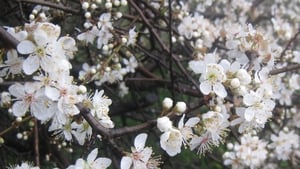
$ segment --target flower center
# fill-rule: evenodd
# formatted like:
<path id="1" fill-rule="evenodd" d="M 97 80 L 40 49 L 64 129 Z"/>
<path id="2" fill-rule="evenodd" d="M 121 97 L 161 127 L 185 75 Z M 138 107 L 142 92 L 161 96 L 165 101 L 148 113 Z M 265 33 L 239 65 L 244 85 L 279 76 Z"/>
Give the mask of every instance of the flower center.
<path id="1" fill-rule="evenodd" d="M 42 47 L 38 47 L 36 50 L 36 54 L 40 57 L 44 57 L 46 53 L 44 48 Z"/>
<path id="2" fill-rule="evenodd" d="M 32 94 L 27 94 L 24 99 L 26 103 L 30 104 L 31 103 L 33 102 L 34 98 Z"/>

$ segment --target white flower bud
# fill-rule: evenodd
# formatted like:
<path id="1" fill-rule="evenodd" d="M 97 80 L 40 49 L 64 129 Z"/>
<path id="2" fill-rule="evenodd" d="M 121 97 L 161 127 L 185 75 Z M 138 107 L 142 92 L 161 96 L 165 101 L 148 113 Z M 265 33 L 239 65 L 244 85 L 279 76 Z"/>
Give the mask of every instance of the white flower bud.
<path id="1" fill-rule="evenodd" d="M 240 86 L 240 82 L 238 78 L 233 78 L 230 82 L 230 84 L 232 88 L 236 88 Z"/>
<path id="2" fill-rule="evenodd" d="M 62 146 L 64 147 L 68 144 L 65 142 L 66 141 L 62 142 Z"/>
<path id="3" fill-rule="evenodd" d="M 107 9 L 111 9 L 112 7 L 112 3 L 110 2 L 106 2 L 105 5 L 106 10 Z"/>
<path id="4" fill-rule="evenodd" d="M 179 38 L 178 38 L 180 42 L 183 42 L 184 41 L 184 37 L 183 36 L 179 36 Z"/>
<path id="5" fill-rule="evenodd" d="M 123 44 L 127 43 L 127 38 L 124 37 L 121 39 Z"/>
<path id="6" fill-rule="evenodd" d="M 97 73 L 96 72 L 96 70 L 97 69 L 94 68 L 90 69 L 90 72 L 93 74 Z"/>
<path id="7" fill-rule="evenodd" d="M 18 138 L 16 139 L 22 139 L 23 135 L 22 133 L 17 133 L 16 137 Z"/>
<path id="8" fill-rule="evenodd" d="M 114 6 L 120 6 L 120 1 L 118 0 L 114 0 L 113 2 Z"/>
<path id="9" fill-rule="evenodd" d="M 39 14 L 39 16 L 40 18 L 45 19 L 46 17 L 45 13 L 43 12 Z"/>
<path id="10" fill-rule="evenodd" d="M 96 0 L 97 5 L 98 4 L 102 3 L 102 0 Z"/>
<path id="11" fill-rule="evenodd" d="M 35 19 L 35 15 L 31 14 L 30 13 L 29 18 L 30 20 L 34 20 Z"/>
<path id="12" fill-rule="evenodd" d="M 168 117 L 164 116 L 165 117 L 161 117 L 157 119 L 157 125 L 158 129 L 162 132 L 165 132 L 171 129 L 172 127 L 172 123 Z"/>
<path id="13" fill-rule="evenodd" d="M 174 109 L 175 109 L 177 115 L 181 115 L 184 111 L 185 113 L 187 106 L 186 108 L 186 103 L 184 102 L 177 102 Z"/>
<path id="14" fill-rule="evenodd" d="M 0 105 L 3 106 L 9 106 L 11 102 L 11 96 L 9 92 L 2 92 L 1 94 Z"/>
<path id="15" fill-rule="evenodd" d="M 228 150 L 232 150 L 234 146 L 232 143 L 228 143 L 227 146 L 227 148 Z"/>
<path id="16" fill-rule="evenodd" d="M 108 51 L 109 49 L 108 45 L 104 45 L 102 48 L 103 51 Z"/>
<path id="17" fill-rule="evenodd" d="M 116 16 L 117 18 L 121 18 L 122 17 L 122 13 L 120 12 L 116 12 Z"/>
<path id="18" fill-rule="evenodd" d="M 87 22 L 85 22 L 83 26 L 84 26 L 85 29 L 89 29 L 87 28 L 91 27 L 91 23 Z"/>
<path id="19" fill-rule="evenodd" d="M 245 69 L 240 69 L 238 70 L 236 75 L 238 79 L 239 79 L 241 84 L 245 85 L 250 83 L 251 81 L 251 77 Z"/>
<path id="20" fill-rule="evenodd" d="M 128 4 L 127 0 L 121 0 L 121 5 L 123 6 L 127 6 L 127 2 Z"/>
<path id="21" fill-rule="evenodd" d="M 172 43 L 176 43 L 177 40 L 176 39 L 173 35 L 172 37 Z"/>
<path id="22" fill-rule="evenodd" d="M 38 10 L 34 9 L 32 10 L 32 14 L 36 15 L 38 12 Z"/>
<path id="23" fill-rule="evenodd" d="M 162 103 L 162 105 L 165 110 L 170 110 L 168 109 L 172 108 L 173 104 L 173 100 L 170 98 L 166 97 L 166 99 L 165 97 Z"/>
<path id="24" fill-rule="evenodd" d="M 93 3 L 91 6 L 91 10 L 92 8 L 93 10 L 97 8 L 97 5 Z"/>
<path id="25" fill-rule="evenodd" d="M 109 49 L 111 49 L 115 46 L 111 43 L 108 44 Z"/>
<path id="26" fill-rule="evenodd" d="M 22 121 L 22 117 L 17 117 L 16 120 L 17 122 L 21 122 Z"/>
<path id="27" fill-rule="evenodd" d="M 87 10 L 89 7 L 89 3 L 87 2 L 83 2 L 82 5 L 82 9 Z"/>
<path id="28" fill-rule="evenodd" d="M 288 132 L 289 131 L 288 127 L 284 127 L 283 130 L 284 132 Z"/>
<path id="29" fill-rule="evenodd" d="M 91 17 L 91 13 L 89 12 L 85 12 L 85 16 L 84 14 L 85 18 L 89 19 Z"/>
<path id="30" fill-rule="evenodd" d="M 87 91 L 87 90 L 86 86 L 82 85 L 79 86 L 79 91 L 82 93 L 86 93 Z"/>

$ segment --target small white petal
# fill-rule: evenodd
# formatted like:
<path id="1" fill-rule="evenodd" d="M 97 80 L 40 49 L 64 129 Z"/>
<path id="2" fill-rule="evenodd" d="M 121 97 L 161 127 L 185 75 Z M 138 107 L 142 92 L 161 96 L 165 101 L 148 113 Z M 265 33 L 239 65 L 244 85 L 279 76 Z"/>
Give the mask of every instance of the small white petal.
<path id="1" fill-rule="evenodd" d="M 212 87 L 211 83 L 207 80 L 205 81 L 200 84 L 200 88 L 201 92 L 205 95 L 207 95 L 212 91 Z"/>
<path id="2" fill-rule="evenodd" d="M 59 90 L 53 87 L 47 86 L 45 88 L 45 95 L 52 100 L 58 100 L 58 99 L 60 95 L 60 94 Z"/>
<path id="3" fill-rule="evenodd" d="M 92 168 L 99 169 L 105 169 L 111 165 L 111 160 L 108 158 L 97 158 L 94 162 L 92 166 Z"/>
<path id="4" fill-rule="evenodd" d="M 250 107 L 246 109 L 245 112 L 244 116 L 246 121 L 250 122 L 251 120 L 252 122 L 253 117 L 254 119 L 255 113 L 255 109 L 251 107 Z"/>
<path id="5" fill-rule="evenodd" d="M 91 164 L 96 158 L 98 154 L 98 148 L 96 148 L 92 150 L 89 154 L 87 158 L 88 163 Z"/>
<path id="6" fill-rule="evenodd" d="M 35 102 L 33 103 L 32 103 L 30 108 L 31 112 L 38 120 L 45 121 L 49 120 L 52 116 L 53 116 L 54 112 L 49 112 L 44 103 L 36 102 Z M 42 100 L 40 101 L 42 102 Z"/>
<path id="7" fill-rule="evenodd" d="M 22 41 L 18 44 L 17 49 L 20 54 L 29 54 L 34 52 L 36 48 L 35 44 L 32 44 L 34 43 L 28 40 L 23 40 L 25 41 Z"/>
<path id="8" fill-rule="evenodd" d="M 189 127 L 193 127 L 200 122 L 200 118 L 196 117 L 192 117 L 194 118 L 190 118 L 185 124 L 185 126 Z"/>
<path id="9" fill-rule="evenodd" d="M 137 151 L 142 151 L 140 150 L 144 149 L 146 140 L 147 138 L 147 134 L 145 133 L 141 133 L 143 134 L 139 134 L 139 135 L 135 137 L 134 144 L 135 147 Z"/>
<path id="10" fill-rule="evenodd" d="M 213 85 L 213 89 L 214 91 L 219 97 L 223 98 L 227 96 L 227 92 L 224 86 L 220 83 L 217 83 Z"/>
<path id="11" fill-rule="evenodd" d="M 18 101 L 14 103 L 12 109 L 14 115 L 18 117 L 24 116 L 29 107 L 30 106 L 23 101 Z"/>
<path id="12" fill-rule="evenodd" d="M 25 91 L 24 86 L 19 83 L 17 83 L 9 87 L 9 91 L 11 94 L 12 95 L 18 98 L 21 98 L 25 96 Z"/>
<path id="13" fill-rule="evenodd" d="M 26 59 L 24 60 L 23 65 L 23 71 L 26 73 L 24 74 L 30 75 L 35 72 L 39 68 L 40 64 L 38 56 L 34 55 L 30 56 Z"/>
<path id="14" fill-rule="evenodd" d="M 257 100 L 257 99 L 254 94 L 255 93 L 251 93 L 249 94 L 244 95 L 243 99 L 243 103 L 248 106 L 250 106 L 254 104 L 256 102 L 260 100 Z"/>
<path id="15" fill-rule="evenodd" d="M 120 168 L 123 169 L 130 169 L 131 166 L 133 161 L 132 160 L 130 157 L 124 156 L 126 157 L 122 157 L 121 161 L 121 165 Z"/>

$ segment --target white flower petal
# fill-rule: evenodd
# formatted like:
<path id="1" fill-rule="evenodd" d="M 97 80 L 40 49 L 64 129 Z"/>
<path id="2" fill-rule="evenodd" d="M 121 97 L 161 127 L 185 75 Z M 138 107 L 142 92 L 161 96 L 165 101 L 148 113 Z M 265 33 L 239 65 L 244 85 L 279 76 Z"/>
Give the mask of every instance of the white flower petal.
<path id="1" fill-rule="evenodd" d="M 35 44 L 32 42 L 28 40 L 23 40 L 25 41 L 22 41 L 18 44 L 17 49 L 20 54 L 29 54 L 34 52 L 36 48 Z"/>
<path id="2" fill-rule="evenodd" d="M 251 107 L 250 107 L 246 109 L 245 112 L 244 116 L 246 121 L 250 122 L 251 120 L 252 122 L 253 117 L 254 119 L 255 113 L 255 109 Z"/>
<path id="3" fill-rule="evenodd" d="M 54 101 L 58 100 L 58 99 L 60 95 L 60 94 L 59 90 L 53 87 L 47 86 L 45 88 L 45 95 L 49 98 Z"/>
<path id="4" fill-rule="evenodd" d="M 122 157 L 121 162 L 120 168 L 123 169 L 130 169 L 131 166 L 133 161 L 132 160 L 130 157 L 124 156 L 126 157 Z"/>
<path id="5" fill-rule="evenodd" d="M 17 83 L 15 84 L 10 86 L 8 90 L 9 90 L 10 94 L 18 98 L 21 98 L 25 96 L 25 91 L 24 86 L 19 83 Z"/>
<path id="6" fill-rule="evenodd" d="M 200 84 L 200 88 L 201 92 L 205 95 L 207 95 L 211 92 L 212 88 L 212 87 L 211 83 L 207 80 L 205 81 Z"/>
<path id="7" fill-rule="evenodd" d="M 90 164 L 94 161 L 95 161 L 96 158 L 98 154 L 98 148 L 96 148 L 92 150 L 89 154 L 87 158 L 88 163 Z"/>
<path id="8" fill-rule="evenodd" d="M 147 139 L 147 135 L 146 133 L 143 133 L 139 134 L 139 135 L 135 137 L 134 144 L 135 147 L 137 151 L 142 151 L 140 150 L 144 149 L 146 140 Z"/>
<path id="9" fill-rule="evenodd" d="M 260 100 L 257 100 L 257 99 L 252 91 L 250 92 L 252 93 L 244 95 L 243 99 L 243 103 L 248 106 L 250 106 L 254 104 L 256 102 Z"/>
<path id="10" fill-rule="evenodd" d="M 193 127 L 200 122 L 200 118 L 196 117 L 192 117 L 194 118 L 190 118 L 185 124 L 185 126 L 189 127 Z"/>
<path id="11" fill-rule="evenodd" d="M 227 96 L 227 92 L 225 88 L 222 83 L 217 83 L 213 85 L 213 90 L 219 97 L 223 98 Z"/>
<path id="12" fill-rule="evenodd" d="M 29 107 L 30 106 L 23 101 L 18 101 L 14 103 L 12 109 L 14 115 L 18 117 L 24 116 Z"/>
<path id="13" fill-rule="evenodd" d="M 183 128 L 184 122 L 185 114 L 183 114 L 178 124 L 178 128 L 180 129 Z"/>
<path id="14" fill-rule="evenodd" d="M 47 104 L 42 102 L 44 101 L 42 99 L 38 99 L 41 101 L 39 102 L 34 102 L 32 103 L 30 108 L 31 112 L 38 120 L 45 121 L 49 120 L 52 116 L 53 116 L 54 112 L 49 112 L 47 107 L 45 105 Z M 45 100 L 44 100 L 45 102 L 47 101 Z"/>
<path id="15" fill-rule="evenodd" d="M 33 73 L 37 70 L 38 70 L 38 69 L 40 65 L 39 57 L 35 55 L 31 55 L 33 56 L 30 56 L 26 59 L 24 60 L 23 65 L 23 70 L 25 74 L 30 75 Z"/>
<path id="16" fill-rule="evenodd" d="M 111 165 L 111 160 L 108 158 L 97 158 L 99 159 L 95 159 L 97 160 L 93 163 L 92 168 L 97 169 L 105 169 Z"/>
<path id="17" fill-rule="evenodd" d="M 146 147 L 141 153 L 142 156 L 141 159 L 143 162 L 147 163 L 151 156 L 152 152 L 152 148 Z"/>

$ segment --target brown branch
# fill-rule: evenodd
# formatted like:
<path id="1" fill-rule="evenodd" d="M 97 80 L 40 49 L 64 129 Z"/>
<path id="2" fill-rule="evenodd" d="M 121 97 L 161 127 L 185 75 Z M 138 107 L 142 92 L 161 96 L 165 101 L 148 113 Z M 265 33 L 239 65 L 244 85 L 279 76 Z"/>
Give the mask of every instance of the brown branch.
<path id="1" fill-rule="evenodd" d="M 34 142 L 35 156 L 35 160 L 36 166 L 40 167 L 40 160 L 39 155 L 40 157 L 39 148 L 39 136 L 38 123 L 37 119 L 34 119 L 34 125 L 35 123 L 34 128 Z"/>
<path id="2" fill-rule="evenodd" d="M 280 60 L 282 60 L 285 53 L 289 48 L 293 42 L 298 38 L 296 37 L 300 34 L 300 30 L 299 28 L 295 35 L 291 38 L 284 49 L 281 53 L 280 58 Z"/>
<path id="3" fill-rule="evenodd" d="M 147 128 L 152 127 L 156 124 L 156 120 L 151 120 L 141 124 L 135 126 L 119 128 L 115 129 L 111 129 L 103 127 L 92 115 L 89 111 L 89 110 L 79 105 L 80 109 L 81 109 L 81 113 L 80 113 L 85 119 L 92 127 L 94 131 L 98 133 L 104 137 L 109 139 L 112 138 L 124 135 L 142 130 Z"/>
<path id="4" fill-rule="evenodd" d="M 71 8 L 67 7 L 57 4 L 42 0 L 16 0 L 19 2 L 23 2 L 28 3 L 37 4 L 50 7 L 53 8 L 63 10 L 65 12 L 76 14 L 79 14 L 80 12 L 80 10 L 78 10 Z"/>
<path id="5" fill-rule="evenodd" d="M 270 71 L 269 75 L 270 73 L 270 75 L 274 75 L 290 71 L 296 70 L 300 68 L 300 64 L 296 64 L 294 65 L 290 65 L 283 68 L 277 69 Z"/>
<path id="6" fill-rule="evenodd" d="M 10 34 L 1 26 L 0 27 L 0 38 L 3 42 L 4 41 L 5 44 L 9 44 L 7 45 L 12 48 L 16 48 L 19 42 L 17 39 Z"/>

